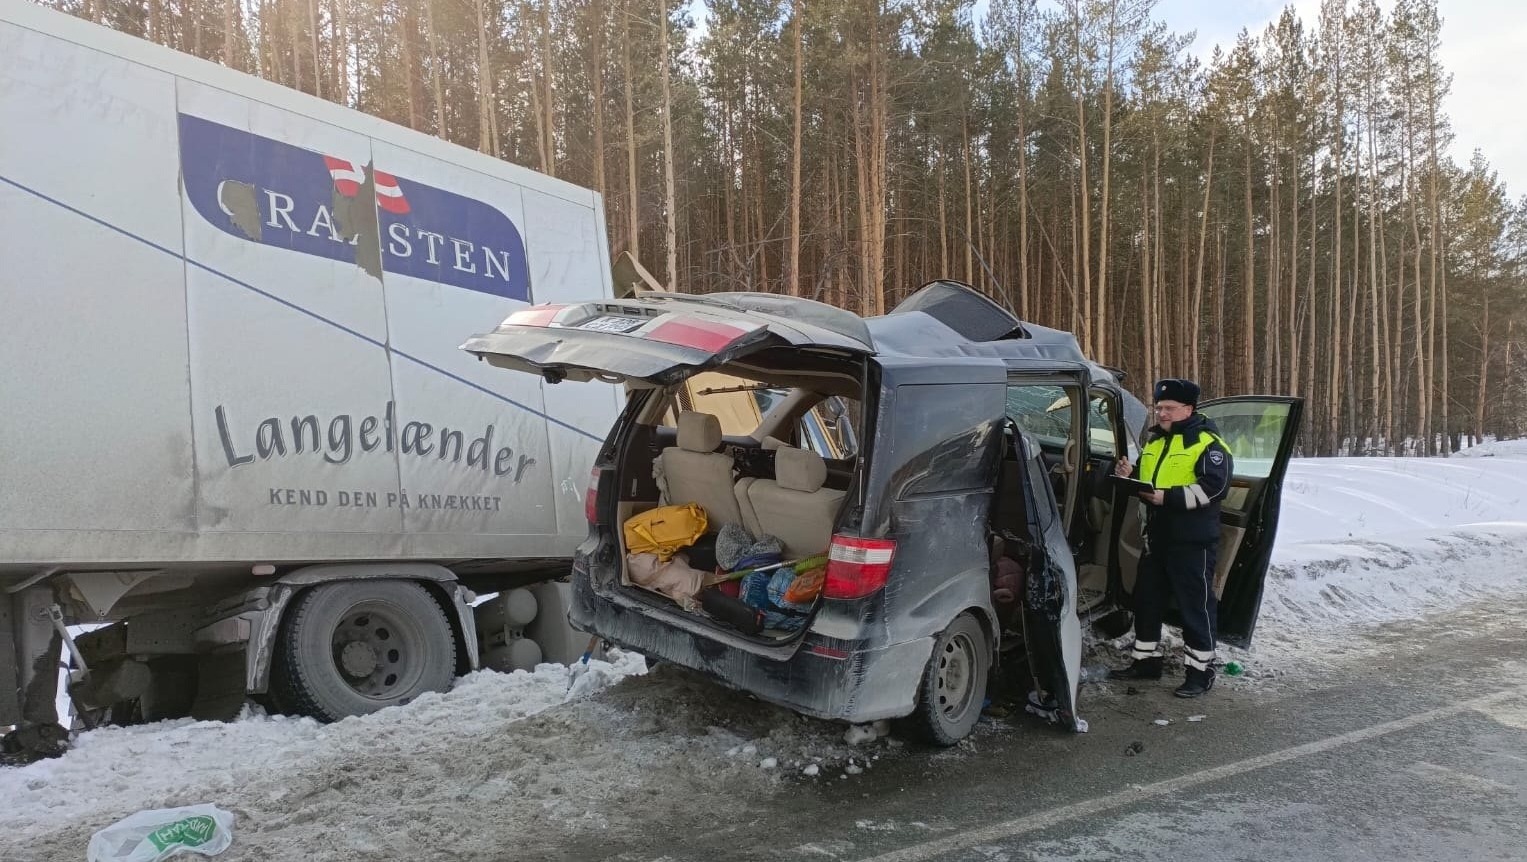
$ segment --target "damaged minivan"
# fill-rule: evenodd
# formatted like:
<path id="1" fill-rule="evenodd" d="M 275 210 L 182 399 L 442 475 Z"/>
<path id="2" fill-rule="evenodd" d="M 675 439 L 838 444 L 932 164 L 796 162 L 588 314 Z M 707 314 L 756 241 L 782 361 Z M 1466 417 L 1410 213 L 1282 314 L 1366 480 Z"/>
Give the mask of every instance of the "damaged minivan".
<path id="1" fill-rule="evenodd" d="M 943 281 L 929 284 L 884 316 L 868 319 L 812 300 L 759 293 L 692 295 L 645 293 L 629 299 L 530 307 L 462 346 L 483 360 L 555 383 L 609 382 L 628 386 L 628 401 L 599 454 L 585 501 L 591 532 L 573 562 L 571 624 L 617 645 L 707 674 L 720 682 L 809 715 L 858 723 L 891 718 L 930 743 L 950 746 L 972 731 L 985 701 L 988 675 L 998 655 L 1021 650 L 1032 679 L 1031 709 L 1068 730 L 1086 730 L 1076 703 L 1084 623 L 1127 605 L 1141 551 L 1140 502 L 1106 478 L 1119 455 L 1136 456 L 1147 410 L 1120 385 L 1122 374 L 1087 360 L 1070 334 L 1023 322 L 966 285 Z M 1233 447 L 1237 474 L 1226 502 L 1218 573 L 1221 640 L 1245 645 L 1253 632 L 1276 525 L 1279 491 L 1301 415 L 1298 398 L 1228 398 L 1199 405 Z M 650 539 L 652 521 L 688 534 L 659 553 L 637 552 L 634 536 Z"/>

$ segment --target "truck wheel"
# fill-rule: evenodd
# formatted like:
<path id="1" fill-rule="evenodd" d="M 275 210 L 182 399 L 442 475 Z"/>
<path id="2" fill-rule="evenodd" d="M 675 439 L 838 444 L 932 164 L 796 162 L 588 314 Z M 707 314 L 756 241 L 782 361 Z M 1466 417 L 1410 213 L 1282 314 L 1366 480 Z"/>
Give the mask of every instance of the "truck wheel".
<path id="1" fill-rule="evenodd" d="M 921 740 L 939 746 L 952 746 L 968 735 L 978 721 L 983 708 L 992 658 L 989 641 L 979 622 L 969 613 L 962 613 L 936 639 L 933 652 L 923 674 L 916 711 L 905 720 L 907 730 Z"/>
<path id="2" fill-rule="evenodd" d="M 419 584 L 403 581 L 355 581 L 320 585 L 301 594 L 287 613 L 273 669 L 275 699 L 283 709 L 327 721 L 373 712 L 385 707 L 407 703 L 426 691 L 446 691 L 455 675 L 455 644 L 450 624 L 439 604 Z"/>

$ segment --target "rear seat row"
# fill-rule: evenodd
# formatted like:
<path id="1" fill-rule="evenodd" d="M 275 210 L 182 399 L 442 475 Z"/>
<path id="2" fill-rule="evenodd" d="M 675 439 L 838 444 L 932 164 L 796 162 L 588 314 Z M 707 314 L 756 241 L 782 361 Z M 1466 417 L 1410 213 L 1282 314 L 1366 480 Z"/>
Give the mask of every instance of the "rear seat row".
<path id="1" fill-rule="evenodd" d="M 668 492 L 668 503 L 696 503 L 705 509 L 713 531 L 730 522 L 744 526 L 753 536 L 772 535 L 782 540 L 787 557 L 798 558 L 824 553 L 830 544 L 833 526 L 846 492 L 823 487 L 827 477 L 826 462 L 816 453 L 793 447 L 774 438 L 764 440 L 764 447 L 775 451 L 775 479 L 748 477 L 735 480 L 733 458 L 716 451 L 722 443 L 721 425 L 714 415 L 685 410 L 678 416 L 677 446 L 665 448 L 659 457 Z"/>

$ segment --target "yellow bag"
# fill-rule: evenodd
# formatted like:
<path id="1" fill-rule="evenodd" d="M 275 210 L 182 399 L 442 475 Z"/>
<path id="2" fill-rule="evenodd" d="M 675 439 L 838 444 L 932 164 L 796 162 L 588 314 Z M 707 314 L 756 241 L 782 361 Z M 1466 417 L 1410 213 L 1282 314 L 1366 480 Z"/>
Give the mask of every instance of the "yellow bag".
<path id="1" fill-rule="evenodd" d="M 652 553 L 665 562 L 680 550 L 693 544 L 704 534 L 708 526 L 707 514 L 699 505 L 693 503 L 654 508 L 633 516 L 625 522 L 623 530 L 627 554 Z"/>

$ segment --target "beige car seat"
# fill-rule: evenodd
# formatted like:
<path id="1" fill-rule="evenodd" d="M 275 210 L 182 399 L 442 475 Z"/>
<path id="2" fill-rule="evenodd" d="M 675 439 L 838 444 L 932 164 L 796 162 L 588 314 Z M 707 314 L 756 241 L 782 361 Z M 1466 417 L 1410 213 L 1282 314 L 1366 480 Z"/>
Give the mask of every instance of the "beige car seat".
<path id="1" fill-rule="evenodd" d="M 809 451 L 786 446 L 776 450 L 776 479 L 745 479 L 737 483 L 736 495 L 745 527 L 755 536 L 772 535 L 784 542 L 786 557 L 794 559 L 825 553 L 831 541 L 832 531 L 846 492 L 823 487 L 827 474 L 826 464 L 820 456 Z"/>
<path id="2" fill-rule="evenodd" d="M 667 491 L 667 503 L 674 505 L 694 503 L 699 505 L 706 511 L 710 533 L 727 523 L 742 524 L 743 518 L 734 489 L 734 464 L 730 456 L 716 452 L 722 441 L 720 423 L 714 415 L 685 410 L 678 415 L 677 446 L 663 449 L 659 457 L 661 469 Z"/>

